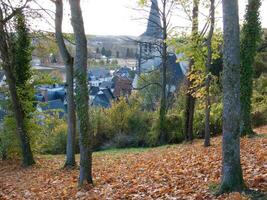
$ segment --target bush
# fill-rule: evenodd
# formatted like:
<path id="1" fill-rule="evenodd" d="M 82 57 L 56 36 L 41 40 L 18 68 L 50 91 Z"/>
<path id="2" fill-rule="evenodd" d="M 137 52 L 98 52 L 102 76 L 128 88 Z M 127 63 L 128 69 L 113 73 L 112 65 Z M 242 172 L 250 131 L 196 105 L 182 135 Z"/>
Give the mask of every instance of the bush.
<path id="1" fill-rule="evenodd" d="M 21 154 L 21 148 L 19 139 L 17 133 L 16 126 L 16 122 L 13 116 L 9 115 L 7 115 L 4 119 L 0 129 L 0 152 L 3 156 L 3 153 L 7 155 L 9 157 L 15 157 Z M 30 140 L 31 148 L 33 152 L 39 152 L 39 135 L 40 131 L 39 124 L 38 126 L 35 122 L 34 116 L 33 119 L 26 121 L 26 128 L 27 128 Z"/>
<path id="2" fill-rule="evenodd" d="M 252 102 L 252 125 L 255 127 L 267 124 L 267 74 L 262 74 L 259 79 L 255 80 L 254 84 L 254 88 Z"/>
<path id="3" fill-rule="evenodd" d="M 94 140 L 93 144 L 95 150 L 111 148 L 139 147 L 146 146 L 147 133 L 149 130 L 151 122 L 150 117 L 150 113 L 141 111 L 139 103 L 134 98 L 128 99 L 123 98 L 115 102 L 113 102 L 112 107 L 108 109 L 90 108 L 90 130 L 94 136 Z"/>
<path id="4" fill-rule="evenodd" d="M 222 117 L 223 107 L 221 102 L 217 102 L 219 103 L 214 103 L 211 105 L 210 118 L 210 130 L 212 135 L 221 134 L 222 132 Z M 197 104 L 195 112 L 194 121 L 194 132 L 196 137 L 203 138 L 205 133 L 205 110 L 202 105 Z"/>
<path id="5" fill-rule="evenodd" d="M 107 116 L 107 112 L 105 110 L 97 108 L 90 108 L 89 113 L 90 111 L 90 118 L 89 116 L 90 126 L 90 131 L 93 136 L 93 149 L 96 150 L 101 150 L 102 146 L 108 141 L 112 134 L 110 131 L 110 125 L 109 120 Z"/>
<path id="6" fill-rule="evenodd" d="M 183 129 L 183 119 L 181 113 L 180 115 L 176 113 L 172 112 L 168 112 L 170 113 L 166 115 L 164 126 L 165 125 L 165 132 L 167 140 L 166 143 L 169 144 L 179 143 L 183 141 L 184 140 Z M 152 115 L 153 121 L 150 131 L 148 134 L 147 139 L 147 146 L 156 146 L 158 142 L 160 130 L 159 121 L 159 116 L 158 112 L 157 112 Z"/>
<path id="7" fill-rule="evenodd" d="M 57 154 L 65 154 L 66 152 L 67 134 L 67 124 L 65 123 L 63 123 L 53 128 L 50 134 L 45 137 L 41 148 L 41 153 L 48 154 L 56 155 Z"/>
<path id="8" fill-rule="evenodd" d="M 13 117 L 7 116 L 9 117 L 5 117 L 5 118 L 2 125 L 1 124 L 0 135 L 0 150 L 1 156 L 2 158 L 7 156 L 10 157 L 15 157 L 21 154 L 20 144 L 16 133 L 16 125 L 15 120 Z"/>
<path id="9" fill-rule="evenodd" d="M 149 118 L 149 114 L 144 112 L 140 110 L 140 104 L 134 99 L 122 99 L 114 103 L 112 107 L 108 111 L 108 115 L 110 122 L 111 131 L 113 136 L 112 142 L 115 146 L 119 148 L 128 147 L 132 147 L 145 146 L 146 136 L 149 129 L 150 122 Z"/>

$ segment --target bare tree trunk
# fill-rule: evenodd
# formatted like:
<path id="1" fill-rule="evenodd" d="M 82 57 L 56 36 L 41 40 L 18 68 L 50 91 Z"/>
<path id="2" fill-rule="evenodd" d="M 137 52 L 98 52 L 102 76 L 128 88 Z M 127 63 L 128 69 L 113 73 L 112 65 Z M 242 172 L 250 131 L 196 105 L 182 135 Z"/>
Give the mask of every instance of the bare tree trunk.
<path id="1" fill-rule="evenodd" d="M 186 95 L 185 114 L 185 128 L 184 132 L 186 141 L 192 141 L 193 139 L 193 125 L 195 106 L 195 99 L 189 91 Z M 199 0 L 193 0 L 192 24 L 192 37 L 197 37 L 198 33 L 198 28 L 199 4 Z M 193 59 L 191 59 L 189 66 L 188 72 L 190 73 L 192 71 L 192 67 L 194 63 Z M 191 82 L 192 81 L 188 80 L 187 79 L 186 84 L 187 90 L 188 92 L 191 86 Z"/>
<path id="2" fill-rule="evenodd" d="M 5 72 L 6 77 L 9 88 L 12 104 L 13 109 L 16 122 L 17 129 L 17 133 L 20 141 L 22 153 L 23 161 L 23 166 L 27 167 L 32 165 L 35 164 L 30 144 L 30 139 L 27 130 L 26 126 L 25 115 L 22 108 L 20 98 L 19 98 L 16 86 L 16 80 L 12 68 L 13 58 L 10 52 L 10 50 L 11 42 L 9 45 L 9 42 L 8 33 L 6 32 L 5 25 L 2 23 L 3 17 L 2 9 L 0 7 L 0 51 L 3 64 L 3 68 Z"/>
<path id="3" fill-rule="evenodd" d="M 212 60 L 212 40 L 214 31 L 215 19 L 215 0 L 210 0 L 211 5 L 210 6 L 210 29 L 207 40 L 207 49 L 208 49 L 206 65 L 206 73 L 207 75 L 205 85 L 206 94 L 205 105 L 205 137 L 204 146 L 206 147 L 210 146 L 210 109 L 211 105 L 210 96 L 210 85 L 211 77 L 209 73 L 210 71 Z"/>
<path id="4" fill-rule="evenodd" d="M 223 157 L 222 164 L 222 176 L 220 189 L 219 193 L 230 192 L 241 192 L 244 188 L 244 184 L 241 165 L 240 158 L 240 122 L 241 118 L 240 87 L 240 36 L 239 25 L 238 4 L 238 0 L 223 0 L 223 16 L 224 24 L 223 22 L 224 42 L 224 53 L 223 60 L 224 58 L 223 81 L 223 106 L 224 104 L 223 113 L 223 140 L 222 153 Z"/>
<path id="5" fill-rule="evenodd" d="M 89 115 L 88 111 L 89 107 L 89 102 L 87 78 L 87 42 L 84 27 L 83 19 L 81 10 L 80 5 L 80 0 L 69 0 L 70 4 L 71 12 L 71 20 L 74 32 L 75 39 L 76 43 L 76 52 L 74 64 L 75 66 L 75 75 L 77 83 L 76 88 L 76 105 L 77 111 L 79 132 L 80 158 L 80 169 L 79 186 L 83 186 L 86 182 L 90 184 L 93 183 L 92 176 L 92 138 L 89 132 Z"/>
<path id="6" fill-rule="evenodd" d="M 204 146 L 206 147 L 210 146 L 210 109 L 211 105 L 210 96 L 210 80 L 211 78 L 209 74 L 207 78 L 206 77 L 205 88 L 206 92 L 205 103 L 205 135 Z"/>
<path id="7" fill-rule="evenodd" d="M 65 167 L 72 167 L 76 165 L 75 158 L 75 148 L 76 126 L 76 116 L 75 112 L 74 91 L 74 80 L 73 58 L 70 54 L 66 47 L 62 31 L 63 9 L 63 1 L 61 0 L 56 0 L 55 5 L 56 3 L 56 12 L 55 21 L 56 33 L 55 31 L 57 43 L 66 68 L 67 90 L 67 99 L 68 105 L 67 109 L 68 115 L 68 135 L 67 139 L 66 156 L 66 160 Z"/>
<path id="8" fill-rule="evenodd" d="M 167 82 L 167 46 L 166 42 L 167 38 L 167 30 L 166 11 L 166 0 L 163 0 L 163 12 L 162 16 L 163 26 L 163 31 L 162 58 L 162 89 L 160 109 L 160 130 L 159 143 L 162 144 L 166 143 L 167 141 L 166 135 L 165 122 L 167 106 L 166 88 Z"/>

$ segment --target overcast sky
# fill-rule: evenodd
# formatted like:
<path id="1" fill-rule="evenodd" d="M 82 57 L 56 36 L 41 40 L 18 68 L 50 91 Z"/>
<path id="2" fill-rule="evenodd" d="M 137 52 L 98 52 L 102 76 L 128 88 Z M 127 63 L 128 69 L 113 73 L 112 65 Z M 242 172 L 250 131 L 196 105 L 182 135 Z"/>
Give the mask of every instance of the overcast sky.
<path id="1" fill-rule="evenodd" d="M 85 28 L 87 34 L 100 35 L 130 35 L 137 36 L 144 32 L 145 28 L 145 22 L 139 19 L 144 17 L 144 12 L 143 14 L 133 9 L 138 7 L 136 2 L 138 0 L 81 0 L 81 5 L 83 13 Z M 34 21 L 33 26 L 37 29 L 48 30 L 53 31 L 53 21 L 46 17 L 46 21 L 40 22 Z M 65 15 L 64 19 L 63 28 L 65 32 L 71 32 L 72 28 L 69 22 L 69 10 L 68 3 L 65 3 Z M 263 0 L 261 11 L 261 15 L 262 23 L 263 27 L 267 27 L 267 11 L 263 10 L 267 8 L 267 0 Z M 174 17 L 171 23 L 175 26 L 190 26 L 190 22 L 188 22 L 178 17 Z M 42 6 L 48 9 L 54 10 L 53 4 L 48 0 L 37 0 Z M 244 18 L 243 17 L 247 0 L 239 0 L 240 19 Z M 221 17 L 221 8 L 222 7 L 218 8 L 218 13 L 217 17 Z"/>

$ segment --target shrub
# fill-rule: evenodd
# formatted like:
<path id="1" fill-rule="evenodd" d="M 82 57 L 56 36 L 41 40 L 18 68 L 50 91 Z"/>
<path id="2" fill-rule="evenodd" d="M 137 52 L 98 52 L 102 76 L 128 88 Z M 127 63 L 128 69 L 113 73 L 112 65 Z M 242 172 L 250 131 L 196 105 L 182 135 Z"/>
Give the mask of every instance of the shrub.
<path id="1" fill-rule="evenodd" d="M 169 144 L 178 143 L 182 142 L 184 138 L 183 133 L 183 119 L 181 114 L 173 112 L 169 112 L 169 114 L 167 114 L 165 120 L 165 124 L 164 122 L 166 132 L 165 132 L 167 140 L 166 143 Z M 158 112 L 157 112 L 152 115 L 151 115 L 153 119 L 152 120 L 152 125 L 147 137 L 147 145 L 150 146 L 156 146 L 158 142 L 160 130 L 159 123 L 159 117 Z"/>
<path id="2" fill-rule="evenodd" d="M 0 135 L 0 147 L 1 157 L 7 157 L 5 156 L 12 157 L 20 155 L 21 149 L 20 150 L 20 145 L 16 132 L 16 125 L 15 120 L 13 117 L 7 116 L 9 117 L 5 117 L 5 118 L 2 125 L 1 124 Z"/>
<path id="3" fill-rule="evenodd" d="M 262 74 L 259 79 L 255 80 L 254 84 L 254 88 L 252 102 L 252 125 L 255 127 L 267 124 L 267 74 Z"/>
<path id="4" fill-rule="evenodd" d="M 66 153 L 67 131 L 67 124 L 65 120 L 66 119 L 61 119 L 58 112 L 56 111 L 50 111 L 46 112 L 42 113 L 36 113 L 35 122 L 38 126 L 35 128 L 38 129 L 38 133 L 35 135 L 39 136 L 35 139 L 36 143 L 36 149 L 38 153 L 45 154 L 64 154 Z M 76 140 L 76 144 L 77 146 L 77 142 Z"/>
<path id="5" fill-rule="evenodd" d="M 139 102 L 134 98 L 128 99 L 123 98 L 113 103 L 111 108 L 106 110 L 105 109 L 93 108 L 90 109 L 90 124 L 91 130 L 94 136 L 94 149 L 98 150 L 101 149 L 114 148 L 137 147 L 142 147 L 146 145 L 147 131 L 148 133 L 151 124 L 150 119 L 150 113 L 141 111 Z"/>
<path id="6" fill-rule="evenodd" d="M 21 154 L 20 142 L 17 135 L 16 124 L 15 118 L 10 115 L 9 115 L 5 117 L 0 129 L 0 152 L 2 155 L 6 153 L 7 156 L 12 158 L 17 156 Z M 39 135 L 40 131 L 39 126 L 35 123 L 34 118 L 33 119 L 26 121 L 26 123 L 25 124 L 28 130 L 31 146 L 33 152 L 38 152 L 39 146 Z"/>
<path id="7" fill-rule="evenodd" d="M 90 108 L 89 113 L 90 111 L 90 118 L 89 116 L 90 126 L 90 130 L 93 136 L 93 149 L 96 150 L 100 150 L 104 144 L 108 141 L 111 136 L 111 129 L 109 121 L 109 118 L 107 117 L 107 113 L 105 110 L 97 108 Z"/>
<path id="8" fill-rule="evenodd" d="M 65 154 L 66 152 L 67 133 L 67 125 L 64 123 L 63 123 L 58 126 L 52 129 L 52 132 L 46 137 L 41 149 L 41 153 L 48 154 L 54 154 L 52 155 L 61 154 Z"/>

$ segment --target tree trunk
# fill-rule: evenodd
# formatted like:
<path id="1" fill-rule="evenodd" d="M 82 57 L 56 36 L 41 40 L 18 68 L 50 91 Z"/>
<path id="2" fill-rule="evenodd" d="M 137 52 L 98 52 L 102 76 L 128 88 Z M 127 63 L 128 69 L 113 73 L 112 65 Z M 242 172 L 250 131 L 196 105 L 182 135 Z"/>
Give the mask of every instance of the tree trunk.
<path id="1" fill-rule="evenodd" d="M 27 167 L 32 165 L 35 164 L 33 157 L 33 156 L 30 145 L 30 139 L 28 135 L 25 123 L 25 119 L 23 111 L 21 105 L 19 97 L 17 93 L 15 82 L 15 78 L 11 72 L 10 70 L 11 66 L 4 64 L 3 65 L 3 66 L 5 73 L 10 92 L 12 104 L 13 109 L 17 127 L 17 133 L 19 137 L 21 146 L 23 161 L 23 166 Z"/>
<path id="2" fill-rule="evenodd" d="M 193 141 L 193 122 L 194 116 L 195 102 L 195 98 L 191 95 L 193 94 L 188 93 L 187 95 L 186 93 L 186 97 L 185 116 L 185 140 L 188 141 Z M 190 82 L 189 79 L 188 82 Z M 190 85 L 190 83 L 187 84 Z M 190 87 L 189 85 L 188 88 Z"/>
<path id="3" fill-rule="evenodd" d="M 210 6 L 210 29 L 207 40 L 207 48 L 208 50 L 206 64 L 206 76 L 207 74 L 205 85 L 206 94 L 205 105 L 205 137 L 204 146 L 206 147 L 210 146 L 210 109 L 211 105 L 210 96 L 210 87 L 211 75 L 209 74 L 210 72 L 212 61 L 212 40 L 214 31 L 215 19 L 215 0 L 210 0 L 211 5 Z"/>
<path id="4" fill-rule="evenodd" d="M 223 140 L 222 153 L 223 157 L 222 164 L 222 176 L 220 189 L 219 193 L 230 192 L 241 192 L 244 188 L 244 184 L 241 166 L 240 157 L 240 113 L 241 109 L 240 98 L 240 42 L 239 33 L 240 35 L 239 27 L 238 4 L 238 0 L 223 0 L 223 18 L 224 22 L 223 26 L 224 38 L 224 53 L 223 58 L 224 62 L 223 77 L 223 106 L 224 104 L 223 113 Z"/>
<path id="5" fill-rule="evenodd" d="M 210 109 L 211 105 L 210 96 L 210 77 L 209 74 L 206 80 L 205 87 L 206 91 L 205 108 L 205 137 L 204 146 L 206 147 L 210 146 Z"/>
<path id="6" fill-rule="evenodd" d="M 27 131 L 24 112 L 23 111 L 20 99 L 18 95 L 17 89 L 16 86 L 16 79 L 13 73 L 12 68 L 12 64 L 10 63 L 13 63 L 11 54 L 9 48 L 7 47 L 12 45 L 8 45 L 8 39 L 6 31 L 5 26 L 4 24 L 0 22 L 0 46 L 1 46 L 0 51 L 3 64 L 3 68 L 5 72 L 6 77 L 9 88 L 11 99 L 13 109 L 16 122 L 17 132 L 20 141 L 22 153 L 22 162 L 25 167 L 33 165 L 35 163 L 31 149 L 30 143 L 30 139 Z M 3 15 L 0 7 L 0 21 L 3 19 Z"/>
<path id="7" fill-rule="evenodd" d="M 75 66 L 76 88 L 76 105 L 78 121 L 79 138 L 80 152 L 80 169 L 79 186 L 83 186 L 86 182 L 90 184 L 93 182 L 92 179 L 92 138 L 89 133 L 89 112 L 88 114 L 89 105 L 88 107 L 89 102 L 87 78 L 87 42 L 84 27 L 83 19 L 79 0 L 70 0 L 71 16 L 71 20 L 74 32 L 75 39 L 76 45 L 76 52 L 74 64 Z"/>
<path id="8" fill-rule="evenodd" d="M 164 0 L 163 3 L 163 12 L 162 16 L 163 26 L 163 32 L 162 51 L 162 90 L 160 108 L 160 114 L 159 118 L 160 122 L 160 129 L 159 144 L 161 145 L 166 143 L 167 141 L 165 125 L 166 112 L 167 106 L 166 88 L 167 82 L 167 56 L 168 58 L 167 51 L 167 42 L 166 44 L 167 36 L 167 30 L 166 11 L 166 0 Z"/>
<path id="9" fill-rule="evenodd" d="M 259 10 L 261 5 L 261 0 L 249 0 L 245 17 L 245 22 L 242 30 L 241 47 L 241 106 L 241 124 L 240 128 L 241 136 L 252 136 L 255 134 L 252 127 L 251 112 L 252 108 L 251 104 L 252 104 L 251 100 L 253 92 L 253 66 L 258 47 L 259 42 L 261 37 L 261 26 L 259 14 Z"/>
<path id="10" fill-rule="evenodd" d="M 186 94 L 185 113 L 185 126 L 184 130 L 185 138 L 186 141 L 192 141 L 193 139 L 193 125 L 195 106 L 195 99 L 189 91 L 191 86 L 191 82 L 187 77 L 186 85 L 188 93 Z M 199 0 L 193 0 L 193 4 L 192 21 L 192 38 L 197 37 L 198 33 L 198 27 L 199 21 L 198 23 L 199 9 Z M 192 58 L 189 64 L 188 74 L 189 73 L 192 71 L 192 67 L 194 64 L 194 62 Z"/>
<path id="11" fill-rule="evenodd" d="M 56 3 L 56 10 L 55 23 L 56 33 L 55 31 L 57 43 L 66 68 L 67 90 L 67 98 L 68 106 L 67 104 L 68 120 L 68 134 L 67 138 L 66 157 L 65 167 L 70 168 L 75 166 L 76 165 L 75 158 L 75 148 L 76 126 L 76 116 L 75 112 L 74 91 L 74 82 L 73 80 L 74 78 L 73 59 L 66 47 L 63 36 L 62 31 L 63 9 L 63 4 L 62 0 L 56 0 L 55 5 Z"/>

